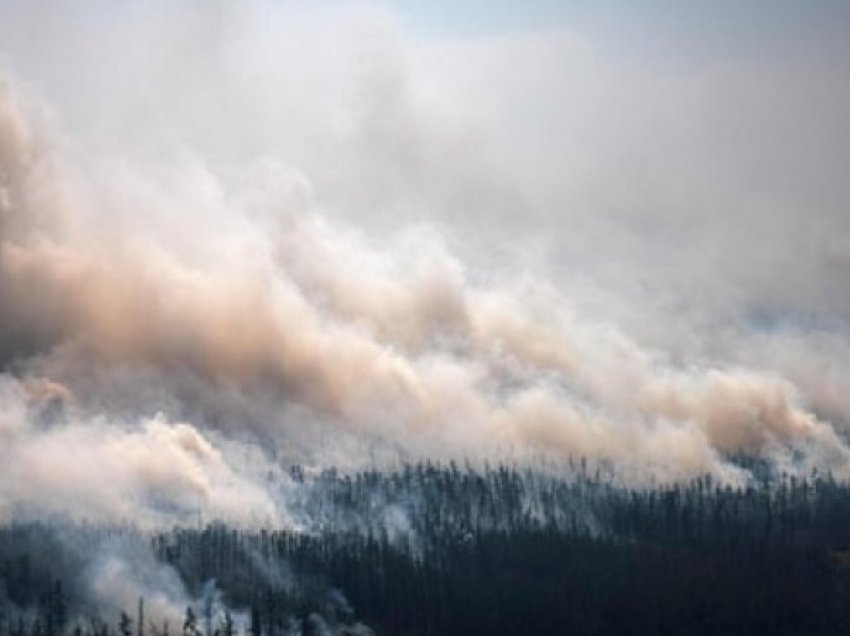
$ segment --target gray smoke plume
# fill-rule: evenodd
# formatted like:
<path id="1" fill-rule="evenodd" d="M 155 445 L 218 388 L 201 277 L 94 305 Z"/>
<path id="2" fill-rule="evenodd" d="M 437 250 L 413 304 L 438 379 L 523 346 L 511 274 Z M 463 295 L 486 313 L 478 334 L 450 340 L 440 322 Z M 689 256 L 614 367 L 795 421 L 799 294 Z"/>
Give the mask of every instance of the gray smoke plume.
<path id="1" fill-rule="evenodd" d="M 414 46 L 385 7 L 341 7 L 324 14 L 289 7 L 288 22 L 267 5 L 151 7 L 128 22 L 127 7 L 102 12 L 94 26 L 56 25 L 50 10 L 9 3 L 0 16 L 54 32 L 59 49 L 78 46 L 89 76 L 51 49 L 38 50 L 9 32 L 0 108 L 0 521 L 50 516 L 162 528 L 200 518 L 298 528 L 287 507 L 286 463 L 348 468 L 415 458 L 585 457 L 612 460 L 630 480 L 677 479 L 708 473 L 729 482 L 749 479 L 733 457 L 758 456 L 793 474 L 820 468 L 848 477 L 848 296 L 834 275 L 847 260 L 846 184 L 788 159 L 793 198 L 770 189 L 768 176 L 739 156 L 734 136 L 713 137 L 731 104 L 714 102 L 727 87 L 738 100 L 743 123 L 762 111 L 743 78 L 699 68 L 686 78 L 633 74 L 596 54 L 592 41 L 561 31 Z M 608 127 L 593 108 L 558 115 L 571 96 L 562 76 L 586 88 L 590 105 L 634 104 L 625 122 Z M 794 101 L 752 133 L 781 175 L 784 168 L 770 144 L 804 104 Z M 830 154 L 826 164 L 846 166 L 845 152 L 815 117 L 799 148 Z M 814 54 L 797 65 L 777 63 L 774 77 L 748 69 L 771 89 L 808 76 L 805 69 L 825 61 Z M 809 79 L 812 107 L 848 101 L 847 81 Z M 672 151 L 681 140 L 716 160 L 739 157 L 738 172 L 712 171 L 697 154 L 682 159 Z M 129 562 L 105 557 L 94 566 L 107 591 Z M 542 78 L 525 72 L 543 59 L 555 65 Z M 667 91 L 673 101 L 661 104 L 647 96 Z M 96 54 L 108 44 L 125 55 Z M 639 132 L 659 125 L 656 140 Z M 737 181 L 749 168 L 751 185 Z"/>

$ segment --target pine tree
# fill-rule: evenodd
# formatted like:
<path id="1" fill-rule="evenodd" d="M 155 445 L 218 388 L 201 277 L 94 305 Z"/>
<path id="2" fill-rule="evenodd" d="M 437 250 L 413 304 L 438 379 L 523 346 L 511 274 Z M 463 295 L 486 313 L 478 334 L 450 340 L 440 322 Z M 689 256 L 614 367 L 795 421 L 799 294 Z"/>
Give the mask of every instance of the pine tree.
<path id="1" fill-rule="evenodd" d="M 144 636 L 144 600 L 141 596 L 138 601 L 137 629 L 137 636 Z"/>
<path id="2" fill-rule="evenodd" d="M 132 636 L 133 632 L 132 627 L 133 621 L 126 612 L 122 611 L 121 614 L 119 624 L 119 633 L 123 636 Z"/>
<path id="3" fill-rule="evenodd" d="M 199 632 L 197 628 L 197 618 L 191 606 L 187 606 L 183 627 L 183 636 L 199 636 Z"/>
<path id="4" fill-rule="evenodd" d="M 250 621 L 250 632 L 251 636 L 262 636 L 261 621 L 260 612 L 258 607 L 256 603 L 251 604 Z"/>
<path id="5" fill-rule="evenodd" d="M 223 618 L 220 627 L 219 632 L 221 636 L 234 636 L 234 626 L 232 618 L 229 610 L 225 609 Z"/>

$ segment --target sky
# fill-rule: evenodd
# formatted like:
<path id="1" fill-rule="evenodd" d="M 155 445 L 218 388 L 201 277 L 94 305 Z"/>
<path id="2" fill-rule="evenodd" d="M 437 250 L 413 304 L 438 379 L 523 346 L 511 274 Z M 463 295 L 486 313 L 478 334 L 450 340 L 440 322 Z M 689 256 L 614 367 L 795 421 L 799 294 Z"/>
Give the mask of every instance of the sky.
<path id="1" fill-rule="evenodd" d="M 87 518 L 120 519 L 143 501 L 142 523 L 167 526 L 202 503 L 213 517 L 246 522 L 286 518 L 286 501 L 261 478 L 287 462 L 347 468 L 419 458 L 611 458 L 634 483 L 711 473 L 733 484 L 753 478 L 732 459 L 746 452 L 792 474 L 819 468 L 850 475 L 850 297 L 846 282 L 850 258 L 850 95 L 848 5 L 838 2 L 647 3 L 305 2 L 18 2 L 0 2 L 0 271 L 0 517 L 73 513 L 84 499 Z M 104 492 L 98 466 L 108 466 L 116 487 Z M 67 448 L 87 461 L 67 463 Z"/>
<path id="2" fill-rule="evenodd" d="M 669 0 L 650 0 L 638 4 L 621 0 L 592 3 L 564 0 L 536 0 L 520 3 L 503 0 L 488 2 L 473 0 L 423 2 L 416 0 L 398 0 L 388 4 L 398 11 L 406 25 L 438 37 L 450 34 L 474 35 L 489 32 L 540 28 L 556 23 L 573 25 L 579 29 L 638 31 L 653 29 L 697 35 L 711 33 L 717 34 L 722 30 L 735 34 L 747 31 L 751 34 L 781 29 L 818 26 L 827 29 L 834 25 L 834 20 L 848 17 L 846 4 L 837 0 L 804 3 L 784 0 L 768 3 L 757 0 L 732 1 L 724 0 L 709 5 L 673 2 Z"/>

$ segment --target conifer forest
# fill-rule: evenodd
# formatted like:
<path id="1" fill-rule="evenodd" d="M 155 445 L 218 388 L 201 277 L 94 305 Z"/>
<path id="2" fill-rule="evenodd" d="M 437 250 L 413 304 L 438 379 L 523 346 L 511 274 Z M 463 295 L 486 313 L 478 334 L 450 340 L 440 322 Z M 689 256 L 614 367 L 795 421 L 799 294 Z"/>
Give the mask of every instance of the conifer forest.
<path id="1" fill-rule="evenodd" d="M 0 588 L 3 592 L 1 636 L 111 635 L 282 636 L 286 634 L 840 634 L 850 627 L 850 485 L 818 473 L 802 478 L 764 474 L 760 482 L 737 488 L 716 484 L 708 475 L 683 483 L 634 490 L 618 483 L 609 471 L 576 466 L 558 474 L 501 465 L 479 469 L 428 463 L 406 465 L 392 472 L 372 470 L 351 475 L 329 471 L 307 478 L 297 465 L 288 472 L 300 499 L 294 513 L 310 523 L 299 529 L 247 529 L 218 523 L 147 533 L 128 526 L 13 524 L 0 530 Z M 145 599 L 105 614 L 74 594 L 93 565 L 86 560 L 99 551 L 136 554 L 148 567 L 168 570 L 190 594 L 181 625 L 145 620 Z M 148 592 L 155 597 L 163 592 L 153 586 Z"/>

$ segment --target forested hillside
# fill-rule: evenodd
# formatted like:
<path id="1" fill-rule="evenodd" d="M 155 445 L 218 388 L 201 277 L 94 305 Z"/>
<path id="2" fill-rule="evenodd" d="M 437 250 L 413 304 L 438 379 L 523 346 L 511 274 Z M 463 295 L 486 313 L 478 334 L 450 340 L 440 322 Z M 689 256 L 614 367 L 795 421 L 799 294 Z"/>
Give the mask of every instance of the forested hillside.
<path id="1" fill-rule="evenodd" d="M 707 476 L 685 483 L 635 489 L 622 486 L 610 473 L 580 464 L 561 474 L 502 466 L 481 469 L 435 464 L 407 465 L 391 473 L 374 470 L 350 475 L 329 471 L 307 477 L 299 466 L 290 470 L 291 528 L 240 528 L 214 523 L 150 534 L 128 527 L 19 523 L 0 530 L 0 579 L 3 596 L 0 636 L 179 634 L 277 636 L 293 633 L 472 634 L 836 634 L 850 630 L 850 485 L 816 473 L 804 479 L 765 474 L 759 482 L 743 486 L 719 485 Z M 81 594 L 98 563 L 90 562 L 100 546 L 109 546 L 106 554 L 144 553 L 160 574 L 152 577 L 148 596 L 106 615 Z M 178 581 L 187 594 L 181 625 L 145 621 L 145 604 L 163 603 L 156 581 Z"/>

